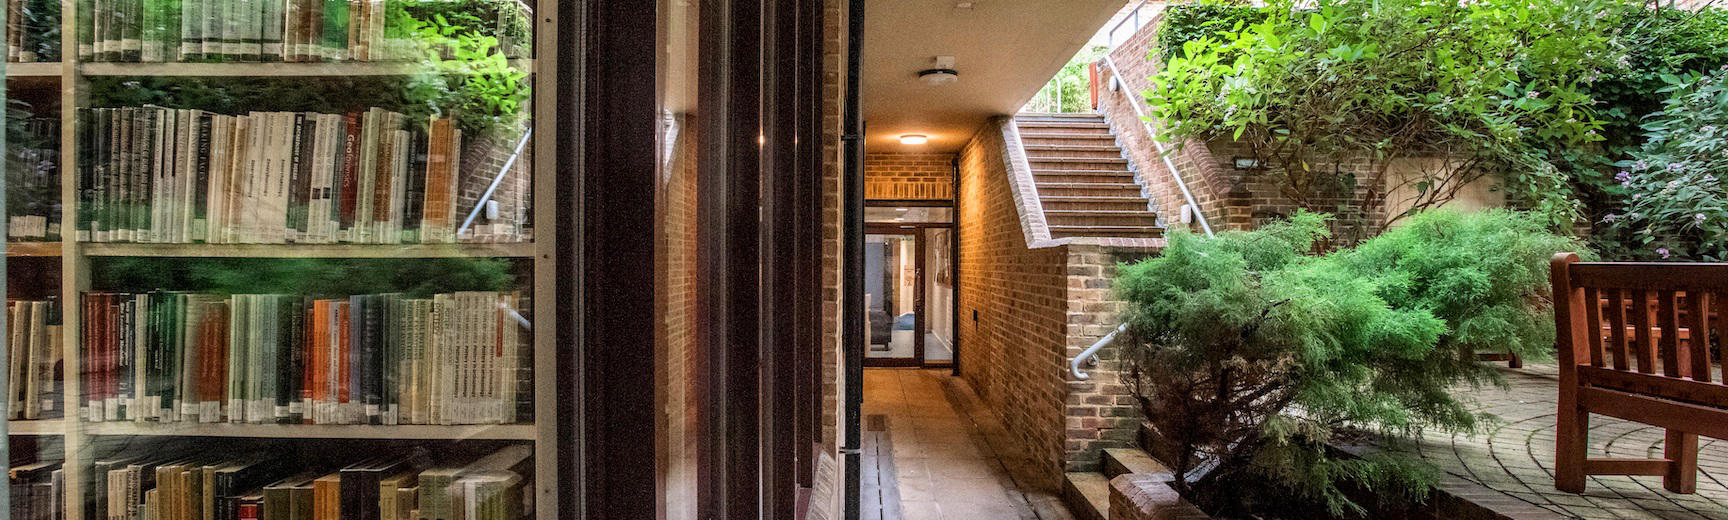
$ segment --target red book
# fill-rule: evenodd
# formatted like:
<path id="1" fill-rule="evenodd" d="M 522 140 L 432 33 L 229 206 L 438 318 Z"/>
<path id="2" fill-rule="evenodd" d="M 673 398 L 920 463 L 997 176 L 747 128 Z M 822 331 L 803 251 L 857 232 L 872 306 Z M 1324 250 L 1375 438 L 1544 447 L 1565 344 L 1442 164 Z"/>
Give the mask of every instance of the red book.
<path id="1" fill-rule="evenodd" d="M 341 193 L 339 222 L 342 229 L 349 229 L 355 225 L 357 196 L 357 181 L 359 153 L 360 121 L 357 113 L 350 112 L 344 115 L 346 130 L 343 144 L 340 173 L 340 187 Z"/>
<path id="2" fill-rule="evenodd" d="M 348 384 L 351 374 L 350 352 L 352 347 L 350 337 L 351 329 L 350 325 L 351 309 L 347 302 L 338 302 L 335 319 L 338 332 L 336 338 L 338 343 L 336 350 L 337 362 L 336 385 L 337 391 L 336 402 L 344 404 L 350 403 L 352 390 Z"/>

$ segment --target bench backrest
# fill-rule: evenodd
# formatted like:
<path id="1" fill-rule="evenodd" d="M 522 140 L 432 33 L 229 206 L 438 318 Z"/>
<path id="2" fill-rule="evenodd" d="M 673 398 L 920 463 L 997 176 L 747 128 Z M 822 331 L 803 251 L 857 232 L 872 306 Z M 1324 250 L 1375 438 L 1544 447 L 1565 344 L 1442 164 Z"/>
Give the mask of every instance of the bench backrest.
<path id="1" fill-rule="evenodd" d="M 1712 360 L 1711 349 L 1721 349 L 1721 338 L 1728 338 L 1728 306 L 1728 264 L 1694 263 L 1639 263 L 1579 262 L 1576 254 L 1562 253 L 1553 257 L 1551 276 L 1554 291 L 1558 357 L 1562 367 L 1562 384 L 1569 384 L 1570 367 L 1585 366 L 1671 378 L 1682 378 L 1711 383 L 1714 371 L 1721 366 Z M 1719 340 L 1711 343 L 1711 330 Z"/>

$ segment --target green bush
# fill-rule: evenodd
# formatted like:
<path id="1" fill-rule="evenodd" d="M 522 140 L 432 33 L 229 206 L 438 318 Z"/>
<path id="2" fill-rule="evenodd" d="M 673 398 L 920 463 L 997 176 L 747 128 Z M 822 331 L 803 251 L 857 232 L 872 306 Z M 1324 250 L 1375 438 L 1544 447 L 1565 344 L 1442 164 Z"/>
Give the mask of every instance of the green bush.
<path id="1" fill-rule="evenodd" d="M 1156 37 L 1162 61 L 1168 62 L 1187 42 L 1229 31 L 1235 31 L 1238 23 L 1246 25 L 1259 22 L 1266 17 L 1261 10 L 1241 3 L 1224 0 L 1207 0 L 1194 3 L 1167 7 Z"/>
<path id="2" fill-rule="evenodd" d="M 1456 391 L 1460 385 L 1478 386 L 1500 381 L 1496 369 L 1476 361 L 1477 352 L 1513 352 L 1537 359 L 1548 355 L 1554 334 L 1547 294 L 1547 259 L 1555 252 L 1582 248 L 1574 241 L 1545 232 L 1542 218 L 1529 213 L 1496 211 L 1472 213 L 1426 212 L 1356 247 L 1319 256 L 1310 254 L 1328 235 L 1326 217 L 1305 212 L 1253 232 L 1227 232 L 1210 239 L 1184 232 L 1173 233 L 1162 256 L 1123 267 L 1117 291 L 1129 302 L 1126 379 L 1152 428 L 1177 448 L 1178 488 L 1201 497 L 1227 486 L 1230 499 L 1220 501 L 1221 513 L 1303 517 L 1302 502 L 1333 516 L 1363 511 L 1344 495 L 1341 486 L 1362 486 L 1385 498 L 1420 499 L 1432 482 L 1432 470 L 1412 460 L 1385 454 L 1354 458 L 1340 456 L 1329 446 L 1355 432 L 1375 432 L 1393 439 L 1409 439 L 1421 428 L 1469 432 L 1484 421 Z M 1241 482 L 1267 482 L 1265 489 L 1238 488 Z M 1189 472 L 1204 467 L 1204 476 Z"/>
<path id="3" fill-rule="evenodd" d="M 1665 75 L 1663 92 L 1671 94 L 1662 111 L 1644 124 L 1647 142 L 1627 160 L 1618 163 L 1623 169 L 1615 175 L 1628 193 L 1618 211 L 1602 217 L 1610 233 L 1603 240 L 1616 240 L 1622 255 L 1638 259 L 1681 259 L 1728 262 L 1728 174 L 1728 97 L 1728 65 L 1710 75 L 1688 73 L 1684 76 Z"/>

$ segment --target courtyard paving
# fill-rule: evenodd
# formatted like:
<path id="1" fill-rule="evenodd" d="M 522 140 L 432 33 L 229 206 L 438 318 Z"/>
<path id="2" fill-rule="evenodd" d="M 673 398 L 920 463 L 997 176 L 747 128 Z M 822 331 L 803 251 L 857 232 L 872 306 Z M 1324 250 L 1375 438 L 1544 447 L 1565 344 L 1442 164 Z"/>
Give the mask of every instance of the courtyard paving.
<path id="1" fill-rule="evenodd" d="M 1728 520 L 1728 442 L 1701 437 L 1697 494 L 1681 495 L 1663 490 L 1660 477 L 1590 476 L 1585 494 L 1571 494 L 1553 488 L 1557 394 L 1557 370 L 1553 365 L 1528 365 L 1523 369 L 1502 368 L 1510 386 L 1506 389 L 1488 387 L 1474 392 L 1482 410 L 1498 415 L 1501 420 L 1475 436 L 1428 432 L 1414 450 L 1448 474 L 1442 487 L 1461 495 L 1477 490 L 1470 499 L 1513 518 L 1662 519 Z M 1660 458 L 1663 439 L 1663 429 L 1598 415 L 1591 417 L 1589 439 L 1591 457 Z M 1499 493 L 1482 493 L 1478 485 Z"/>

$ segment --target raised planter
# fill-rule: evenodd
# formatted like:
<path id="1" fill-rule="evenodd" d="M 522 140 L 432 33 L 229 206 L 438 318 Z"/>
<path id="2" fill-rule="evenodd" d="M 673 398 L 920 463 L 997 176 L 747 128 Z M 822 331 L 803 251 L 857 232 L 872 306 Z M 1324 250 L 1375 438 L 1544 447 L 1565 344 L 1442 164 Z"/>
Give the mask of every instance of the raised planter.
<path id="1" fill-rule="evenodd" d="M 1194 520 L 1212 518 L 1182 498 L 1168 483 L 1174 478 L 1168 473 L 1131 473 L 1118 476 L 1110 481 L 1110 520 Z"/>

